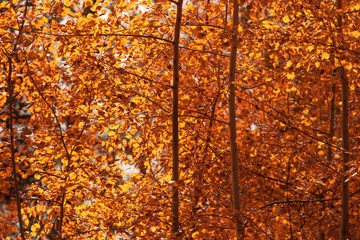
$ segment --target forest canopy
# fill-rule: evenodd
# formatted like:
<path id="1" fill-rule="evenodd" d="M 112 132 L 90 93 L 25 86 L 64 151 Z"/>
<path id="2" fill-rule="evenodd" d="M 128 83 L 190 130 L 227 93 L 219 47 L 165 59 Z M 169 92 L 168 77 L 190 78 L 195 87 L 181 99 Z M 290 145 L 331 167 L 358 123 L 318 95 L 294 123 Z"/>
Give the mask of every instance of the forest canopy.
<path id="1" fill-rule="evenodd" d="M 287 239 L 360 239 L 360 180 L 359 176 L 360 102 L 360 4 L 355 0 L 248 0 L 30 0 L 1 0 L 0 6 L 0 239 Z"/>

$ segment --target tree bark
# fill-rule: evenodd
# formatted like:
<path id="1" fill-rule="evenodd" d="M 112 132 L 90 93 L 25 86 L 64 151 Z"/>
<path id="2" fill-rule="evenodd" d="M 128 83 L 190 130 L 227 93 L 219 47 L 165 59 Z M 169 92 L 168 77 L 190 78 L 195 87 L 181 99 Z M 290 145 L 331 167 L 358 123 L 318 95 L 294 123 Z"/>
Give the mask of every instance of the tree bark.
<path id="1" fill-rule="evenodd" d="M 177 6 L 177 10 L 175 28 L 173 44 L 173 101 L 172 124 L 172 136 L 173 140 L 172 147 L 172 151 L 173 157 L 172 161 L 173 165 L 172 170 L 172 179 L 174 183 L 173 187 L 172 198 L 172 230 L 173 238 L 177 238 L 179 235 L 179 189 L 178 185 L 179 177 L 179 136 L 178 127 L 179 123 L 178 119 L 179 115 L 178 112 L 178 108 L 179 96 L 178 98 L 179 90 L 179 45 L 181 26 L 182 10 L 183 0 L 178 0 L 176 4 Z"/>
<path id="2" fill-rule="evenodd" d="M 233 200 L 234 216 L 236 235 L 236 239 L 242 239 L 244 236 L 244 229 L 241 222 L 240 209 L 240 202 L 239 179 L 239 174 L 237 153 L 236 132 L 236 127 L 235 104 L 235 80 L 236 70 L 237 48 L 237 42 L 236 44 L 238 34 L 239 14 L 239 6 L 237 0 L 233 0 L 233 31 L 232 40 L 230 61 L 229 72 L 229 90 L 230 94 L 229 99 L 229 128 L 231 153 L 232 183 L 232 196 Z"/>
<path id="3" fill-rule="evenodd" d="M 21 239 L 25 240 L 25 236 L 23 224 L 21 208 L 21 204 L 19 184 L 17 177 L 17 171 L 15 155 L 14 135 L 13 124 L 13 95 L 12 74 L 12 61 L 11 56 L 7 55 L 8 59 L 8 68 L 9 68 L 7 77 L 8 93 L 9 115 L 9 119 L 10 141 L 10 145 L 11 157 L 12 169 L 13 177 L 15 188 L 16 202 L 17 208 L 17 212 L 19 224 Z"/>
<path id="4" fill-rule="evenodd" d="M 341 66 L 337 68 L 339 76 L 341 81 L 342 91 L 342 143 L 343 151 L 342 174 L 342 198 L 341 221 L 340 233 L 339 240 L 346 240 L 348 237 L 349 213 L 349 184 L 347 180 L 347 176 L 349 168 L 349 110 L 349 92 L 348 79 L 344 67 Z M 338 13 L 337 19 L 338 27 L 340 34 L 342 30 L 342 15 Z M 337 9 L 342 10 L 342 0 L 337 0 Z"/>
<path id="5" fill-rule="evenodd" d="M 342 89 L 342 128 L 343 152 L 342 175 L 342 202 L 341 219 L 340 240 L 346 240 L 348 237 L 349 213 L 349 184 L 347 180 L 347 176 L 349 168 L 349 127 L 348 125 L 349 111 L 348 107 L 349 103 L 348 80 L 344 68 L 340 66 L 339 70 L 338 68 L 341 81 Z"/>
<path id="6" fill-rule="evenodd" d="M 331 88 L 332 98 L 330 102 L 329 111 L 329 127 L 328 142 L 332 144 L 332 140 L 334 135 L 335 121 L 335 101 L 336 87 L 334 83 L 332 83 Z M 332 148 L 329 144 L 327 147 L 327 157 L 328 165 L 332 160 Z"/>

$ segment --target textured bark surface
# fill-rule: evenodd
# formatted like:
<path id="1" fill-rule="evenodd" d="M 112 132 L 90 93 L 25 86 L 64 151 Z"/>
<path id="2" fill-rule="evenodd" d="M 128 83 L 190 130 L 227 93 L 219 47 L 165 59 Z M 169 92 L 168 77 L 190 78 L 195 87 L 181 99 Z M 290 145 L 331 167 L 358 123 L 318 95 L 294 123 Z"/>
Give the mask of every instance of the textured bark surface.
<path id="1" fill-rule="evenodd" d="M 173 159 L 172 180 L 176 183 L 173 187 L 172 204 L 172 228 L 173 236 L 176 237 L 179 233 L 179 190 L 177 185 L 179 178 L 179 142 L 178 121 L 179 113 L 178 115 L 179 87 L 179 43 L 181 26 L 182 8 L 183 1 L 179 0 L 177 3 L 177 13 L 176 17 L 175 30 L 173 44 L 174 53 L 173 54 L 173 107 L 172 118 L 173 144 L 172 148 L 173 152 Z"/>
<path id="2" fill-rule="evenodd" d="M 11 160 L 13 177 L 15 189 L 16 201 L 18 218 L 21 237 L 21 239 L 25 240 L 25 235 L 23 225 L 21 206 L 20 193 L 19 183 L 17 177 L 17 169 L 15 157 L 15 146 L 14 139 L 13 118 L 13 95 L 12 74 L 12 60 L 10 56 L 8 56 L 8 76 L 7 81 L 8 89 L 9 111 L 9 122 L 10 138 Z"/>
<path id="3" fill-rule="evenodd" d="M 342 200 L 341 221 L 340 240 L 346 240 L 348 237 L 349 213 L 349 182 L 347 181 L 349 168 L 349 125 L 348 121 L 349 117 L 349 99 L 348 80 L 344 68 L 340 66 L 339 71 L 341 80 L 342 90 L 342 127 L 343 149 L 343 153 L 342 186 Z"/>
<path id="4" fill-rule="evenodd" d="M 229 121 L 230 127 L 229 129 L 230 133 L 231 157 L 232 179 L 232 194 L 234 211 L 235 211 L 234 215 L 236 235 L 237 239 L 242 239 L 244 235 L 244 230 L 241 222 L 240 211 L 240 202 L 239 179 L 238 159 L 237 155 L 236 130 L 235 101 L 235 80 L 236 70 L 237 48 L 237 44 L 236 42 L 238 34 L 237 31 L 237 27 L 239 23 L 239 8 L 237 0 L 233 0 L 233 31 L 232 40 L 230 61 L 229 78 L 229 90 L 230 94 L 229 99 Z"/>
<path id="5" fill-rule="evenodd" d="M 342 91 L 342 142 L 343 151 L 342 182 L 342 202 L 341 217 L 340 240 L 345 240 L 348 238 L 349 216 L 349 184 L 347 180 L 347 176 L 349 168 L 349 90 L 348 81 L 344 67 L 340 66 L 338 69 L 338 73 L 341 81 Z M 341 32 L 343 24 L 342 21 L 342 15 L 339 14 L 337 19 L 339 31 Z M 337 0 L 337 7 L 340 11 L 342 8 L 342 0 Z M 342 45 L 341 41 L 339 44 Z"/>

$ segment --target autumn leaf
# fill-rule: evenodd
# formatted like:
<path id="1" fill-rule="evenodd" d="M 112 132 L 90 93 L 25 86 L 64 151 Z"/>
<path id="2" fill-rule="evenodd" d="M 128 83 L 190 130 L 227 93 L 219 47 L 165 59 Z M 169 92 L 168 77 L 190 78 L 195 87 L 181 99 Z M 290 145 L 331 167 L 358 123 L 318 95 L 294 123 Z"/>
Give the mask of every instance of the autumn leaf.
<path id="1" fill-rule="evenodd" d="M 331 58 L 330 57 L 330 56 L 327 52 L 323 52 L 321 58 L 326 60 L 327 59 Z"/>
<path id="2" fill-rule="evenodd" d="M 287 72 L 286 77 L 291 80 L 295 78 L 295 73 L 293 72 L 289 73 L 288 74 Z"/>
<path id="3" fill-rule="evenodd" d="M 350 32 L 350 33 L 353 37 L 358 38 L 360 37 L 360 31 L 354 31 Z"/>

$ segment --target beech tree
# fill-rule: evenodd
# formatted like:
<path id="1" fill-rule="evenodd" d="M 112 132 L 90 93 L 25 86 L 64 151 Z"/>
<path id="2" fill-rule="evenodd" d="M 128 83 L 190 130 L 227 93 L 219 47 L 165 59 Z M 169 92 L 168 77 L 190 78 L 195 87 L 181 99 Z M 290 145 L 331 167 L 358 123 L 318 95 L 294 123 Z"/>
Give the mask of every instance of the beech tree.
<path id="1" fill-rule="evenodd" d="M 239 9 L 237 0 L 233 0 L 233 19 L 232 17 L 233 25 L 232 24 L 233 30 L 232 37 L 229 73 L 229 126 L 231 150 L 231 165 L 232 171 L 231 175 L 232 181 L 232 195 L 235 214 L 234 215 L 235 223 L 235 227 L 237 239 L 243 239 L 244 231 L 240 218 L 240 199 L 238 165 L 237 147 L 236 136 L 236 127 L 235 104 L 235 77 L 236 73 L 237 51 L 237 33 L 239 21 Z"/>
<path id="2" fill-rule="evenodd" d="M 359 17 L 360 5 L 355 1 L 296 1 L 171 1 L 92 1 L 44 0 L 38 1 L 4 1 L 0 3 L 1 70 L 0 75 L 1 136 L 0 149 L 0 230 L 1 238 L 34 239 L 286 239 L 360 239 L 358 199 L 359 195 L 359 111 Z"/>

